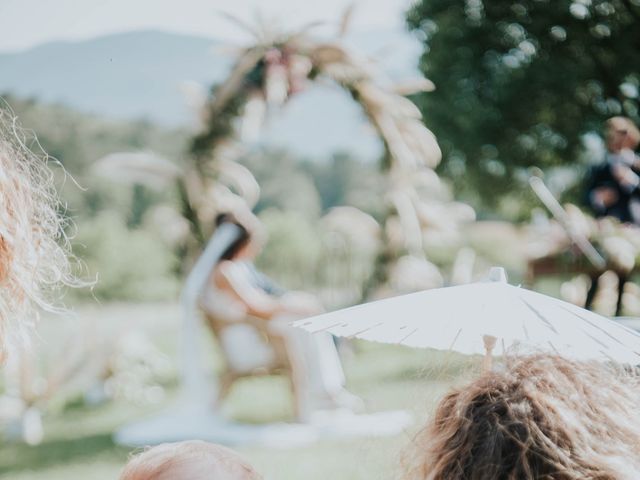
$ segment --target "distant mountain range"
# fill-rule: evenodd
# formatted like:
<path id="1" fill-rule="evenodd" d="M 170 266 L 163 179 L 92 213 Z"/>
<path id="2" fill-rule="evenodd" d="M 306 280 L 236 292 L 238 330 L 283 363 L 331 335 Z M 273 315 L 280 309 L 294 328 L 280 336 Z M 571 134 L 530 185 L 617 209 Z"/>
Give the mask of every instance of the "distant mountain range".
<path id="1" fill-rule="evenodd" d="M 194 114 L 187 106 L 180 87 L 187 81 L 195 81 L 208 87 L 212 82 L 222 80 L 233 60 L 215 49 L 221 42 L 206 38 L 154 31 L 140 31 L 105 36 L 77 43 L 59 42 L 45 44 L 23 52 L 0 54 L 0 92 L 8 92 L 21 97 L 33 97 L 45 102 L 61 103 L 76 109 L 118 119 L 144 118 L 168 126 L 191 125 Z M 308 156 L 323 156 L 337 150 L 349 150 L 364 157 L 377 156 L 380 146 L 372 131 L 368 129 L 357 106 L 352 104 L 345 93 L 328 87 L 314 87 L 290 102 L 282 114 L 271 120 L 265 136 L 265 143 L 285 146 Z M 382 31 L 354 34 L 350 40 L 354 47 L 371 55 L 380 54 L 382 65 L 392 78 L 414 76 L 421 46 L 406 33 Z"/>

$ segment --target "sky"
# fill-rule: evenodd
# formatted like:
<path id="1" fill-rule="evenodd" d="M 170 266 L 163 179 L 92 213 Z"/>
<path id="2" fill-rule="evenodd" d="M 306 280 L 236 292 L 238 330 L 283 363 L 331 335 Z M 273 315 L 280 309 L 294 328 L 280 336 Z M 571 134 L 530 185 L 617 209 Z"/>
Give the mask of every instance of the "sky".
<path id="1" fill-rule="evenodd" d="M 349 4 L 355 4 L 352 26 L 352 31 L 367 31 L 384 29 L 403 30 L 404 13 L 411 4 L 410 0 L 178 0 L 0 0 L 0 52 L 11 52 L 23 50 L 47 42 L 65 40 L 80 40 L 118 32 L 145 29 L 155 29 L 204 36 L 226 40 L 241 42 L 248 37 L 240 28 L 219 14 L 225 12 L 252 23 L 258 11 L 269 21 L 275 22 L 282 21 L 287 25 L 301 25 L 320 20 L 334 23 Z"/>

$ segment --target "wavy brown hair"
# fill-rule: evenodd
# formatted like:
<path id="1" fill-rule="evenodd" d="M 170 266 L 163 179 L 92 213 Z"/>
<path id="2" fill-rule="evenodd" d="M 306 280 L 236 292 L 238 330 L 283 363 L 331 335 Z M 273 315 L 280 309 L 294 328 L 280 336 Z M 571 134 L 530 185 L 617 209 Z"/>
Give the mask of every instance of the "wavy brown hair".
<path id="1" fill-rule="evenodd" d="M 58 304 L 60 289 L 63 285 L 78 285 L 70 267 L 70 248 L 65 232 L 65 222 L 60 214 L 62 207 L 54 185 L 53 173 L 48 167 L 49 157 L 43 152 L 36 154 L 31 147 L 40 148 L 34 136 L 19 127 L 15 116 L 6 103 L 0 97 L 0 359 L 6 352 L 6 347 L 19 340 L 25 326 L 31 324 L 41 309 L 50 310 Z"/>
<path id="2" fill-rule="evenodd" d="M 406 478 L 413 480 L 610 480 L 637 479 L 640 471 L 640 385 L 637 373 L 594 363 L 573 362 L 557 356 L 535 355 L 510 360 L 503 370 L 486 374 L 467 385 L 450 392 L 440 403 L 433 418 L 414 439 L 415 455 Z"/>

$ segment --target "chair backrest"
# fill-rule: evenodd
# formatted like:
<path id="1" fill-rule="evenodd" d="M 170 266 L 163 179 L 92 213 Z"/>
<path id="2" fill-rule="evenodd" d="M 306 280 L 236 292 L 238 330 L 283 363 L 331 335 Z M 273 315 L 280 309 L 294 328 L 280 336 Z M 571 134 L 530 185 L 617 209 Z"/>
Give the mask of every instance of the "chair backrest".
<path id="1" fill-rule="evenodd" d="M 248 326 L 254 329 L 259 342 L 251 338 L 252 345 L 246 345 L 252 351 L 248 353 L 264 360 L 264 365 L 258 366 L 269 371 L 289 368 L 290 364 L 284 339 L 280 336 L 270 331 L 268 321 L 250 316 L 245 317 L 243 322 L 225 320 L 201 307 L 206 323 L 212 331 L 219 345 L 228 369 L 245 371 L 247 368 L 237 368 L 238 361 L 233 359 L 238 358 L 238 353 L 235 349 L 237 345 L 231 345 L 225 338 L 225 330 L 237 326 Z"/>

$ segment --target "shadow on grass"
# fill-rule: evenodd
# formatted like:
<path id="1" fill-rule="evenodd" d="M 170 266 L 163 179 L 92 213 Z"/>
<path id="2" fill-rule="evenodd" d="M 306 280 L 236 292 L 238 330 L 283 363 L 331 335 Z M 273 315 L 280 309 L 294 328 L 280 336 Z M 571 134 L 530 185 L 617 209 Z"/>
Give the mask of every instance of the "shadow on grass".
<path id="1" fill-rule="evenodd" d="M 400 365 L 393 369 L 382 373 L 378 377 L 379 381 L 392 383 L 396 382 L 413 381 L 453 381 L 476 374 L 479 370 L 479 361 L 476 365 L 470 361 L 441 361 L 423 365 Z"/>
<path id="2" fill-rule="evenodd" d="M 358 383 L 382 382 L 390 384 L 409 381 L 452 381 L 472 375 L 477 371 L 480 364 L 478 358 L 469 357 L 453 352 L 446 352 L 431 350 L 413 349 L 395 346 L 358 344 L 360 350 L 357 363 L 351 365 L 349 378 Z"/>
<path id="3" fill-rule="evenodd" d="M 34 471 L 43 470 L 60 465 L 84 463 L 106 455 L 112 458 L 120 458 L 123 463 L 126 458 L 128 449 L 116 446 L 113 441 L 110 432 L 75 438 L 53 439 L 36 446 L 30 446 L 23 444 L 4 443 L 0 452 L 0 476 L 12 472 L 29 470 Z"/>

